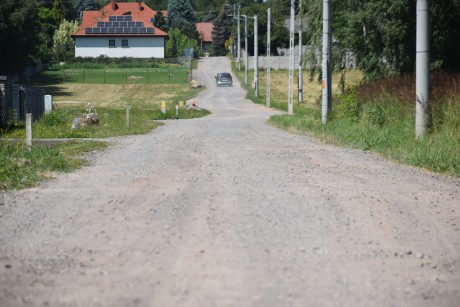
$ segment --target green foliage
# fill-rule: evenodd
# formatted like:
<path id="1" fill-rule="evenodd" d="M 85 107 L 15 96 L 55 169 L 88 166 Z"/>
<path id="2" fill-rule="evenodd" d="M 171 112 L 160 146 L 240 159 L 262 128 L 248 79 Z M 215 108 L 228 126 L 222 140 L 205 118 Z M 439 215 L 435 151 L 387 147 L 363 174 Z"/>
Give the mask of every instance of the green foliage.
<path id="1" fill-rule="evenodd" d="M 336 69 L 344 69 L 343 60 L 348 50 L 356 57 L 357 64 L 363 71 L 366 79 L 371 80 L 413 72 L 415 68 L 416 8 L 416 1 L 410 1 L 410 5 L 406 5 L 406 1 L 388 1 L 372 0 L 368 1 L 352 0 L 332 0 L 332 11 L 333 61 Z M 460 21 L 457 17 L 460 13 L 460 1 L 456 0 L 431 1 L 432 27 L 431 39 L 432 53 L 432 68 L 454 71 L 460 71 L 460 59 L 457 55 L 460 51 L 460 45 L 456 43 L 460 40 Z M 322 15 L 322 2 L 314 0 L 302 0 L 302 7 L 309 23 L 308 38 L 308 44 L 321 50 Z M 308 60 L 314 69 L 313 73 L 317 73 L 319 69 L 315 51 L 312 47 Z"/>
<path id="2" fill-rule="evenodd" d="M 154 21 L 153 24 L 155 27 L 164 31 L 167 31 L 168 29 L 166 19 L 161 10 L 157 10 L 157 11 L 154 17 Z"/>
<path id="3" fill-rule="evenodd" d="M 39 8 L 39 3 L 35 0 L 1 0 L 0 6 L 0 75 L 12 73 L 20 73 L 28 65 L 37 60 L 37 51 L 39 44 L 39 36 L 37 32 L 39 28 L 39 20 L 38 16 Z"/>
<path id="4" fill-rule="evenodd" d="M 78 25 L 76 21 L 69 22 L 64 19 L 59 26 L 59 29 L 54 33 L 53 38 L 53 52 L 54 58 L 58 61 L 67 61 L 65 60 L 74 57 L 74 41 L 71 37 L 71 34 L 78 30 Z"/>
<path id="5" fill-rule="evenodd" d="M 226 55 L 227 51 L 225 44 L 230 37 L 231 33 L 231 26 L 234 19 L 230 16 L 232 13 L 232 9 L 227 6 L 223 6 L 217 18 L 213 21 L 212 40 L 213 38 L 212 47 L 212 55 Z"/>
<path id="6" fill-rule="evenodd" d="M 63 9 L 62 0 L 54 0 L 53 5 L 51 11 L 53 18 L 58 24 L 62 22 L 64 19 L 64 13 Z"/>
<path id="7" fill-rule="evenodd" d="M 59 22 L 56 22 L 50 9 L 41 6 L 38 13 L 39 21 L 39 40 L 40 42 L 38 46 L 38 57 L 44 62 L 50 62 L 52 58 L 52 51 L 53 41 L 52 39 L 55 32 L 59 26 Z"/>
<path id="8" fill-rule="evenodd" d="M 197 41 L 188 37 L 188 36 L 184 34 L 177 28 L 174 28 L 169 31 L 169 37 L 166 43 L 166 57 L 178 57 L 182 55 L 182 50 L 186 48 L 190 48 L 197 49 L 198 45 Z"/>
<path id="9" fill-rule="evenodd" d="M 168 4 L 168 26 L 171 28 L 176 19 L 182 19 L 190 23 L 194 23 L 195 21 L 194 11 L 193 8 L 188 0 L 170 0 Z"/>

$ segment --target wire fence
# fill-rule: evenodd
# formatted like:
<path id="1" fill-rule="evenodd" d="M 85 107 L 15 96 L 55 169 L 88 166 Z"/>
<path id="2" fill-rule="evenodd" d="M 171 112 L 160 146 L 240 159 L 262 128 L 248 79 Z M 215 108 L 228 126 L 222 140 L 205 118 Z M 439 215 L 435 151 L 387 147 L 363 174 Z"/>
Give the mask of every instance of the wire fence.
<path id="1" fill-rule="evenodd" d="M 48 71 L 42 74 L 40 81 L 44 83 L 61 83 L 106 84 L 176 84 L 187 83 L 189 78 L 189 70 L 182 67 L 178 68 L 132 69 L 63 69 L 52 71 Z"/>

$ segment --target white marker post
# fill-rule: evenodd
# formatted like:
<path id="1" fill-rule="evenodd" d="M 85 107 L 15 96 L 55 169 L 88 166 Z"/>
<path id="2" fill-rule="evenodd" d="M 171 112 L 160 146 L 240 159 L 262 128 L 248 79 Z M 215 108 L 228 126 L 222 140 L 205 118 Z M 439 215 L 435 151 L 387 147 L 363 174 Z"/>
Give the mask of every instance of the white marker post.
<path id="1" fill-rule="evenodd" d="M 31 113 L 27 113 L 26 116 L 26 146 L 30 149 L 32 145 L 32 115 Z"/>

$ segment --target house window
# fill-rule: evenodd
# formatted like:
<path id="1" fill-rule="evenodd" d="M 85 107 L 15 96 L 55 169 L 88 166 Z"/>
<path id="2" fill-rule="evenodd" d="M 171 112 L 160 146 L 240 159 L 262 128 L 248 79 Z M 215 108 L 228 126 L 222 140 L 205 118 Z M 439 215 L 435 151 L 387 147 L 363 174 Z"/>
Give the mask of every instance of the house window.
<path id="1" fill-rule="evenodd" d="M 109 40 L 109 47 L 112 48 L 116 47 L 115 42 L 115 40 Z"/>
<path id="2" fill-rule="evenodd" d="M 128 40 L 122 40 L 122 47 L 129 47 Z"/>

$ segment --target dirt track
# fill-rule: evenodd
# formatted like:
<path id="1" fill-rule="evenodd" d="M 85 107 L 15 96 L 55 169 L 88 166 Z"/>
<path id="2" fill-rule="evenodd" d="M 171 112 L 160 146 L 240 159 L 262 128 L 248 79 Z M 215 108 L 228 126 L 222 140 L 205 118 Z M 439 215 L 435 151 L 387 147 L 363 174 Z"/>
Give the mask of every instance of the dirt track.
<path id="1" fill-rule="evenodd" d="M 266 125 L 267 118 L 276 112 L 246 101 L 237 80 L 233 88 L 215 88 L 213 76 L 218 72 L 230 69 L 226 58 L 207 58 L 200 62 L 197 78 L 209 87 L 197 97 L 197 104 L 214 112 L 211 116 L 195 120 L 171 121 L 147 135 L 119 138 L 111 149 L 91 156 L 92 165 L 72 174 L 66 174 L 32 189 L 9 192 L 0 208 L 0 306 L 435 306 L 459 306 L 460 295 L 460 181 L 388 162 L 370 153 L 325 145 L 306 137 L 289 134 Z"/>

